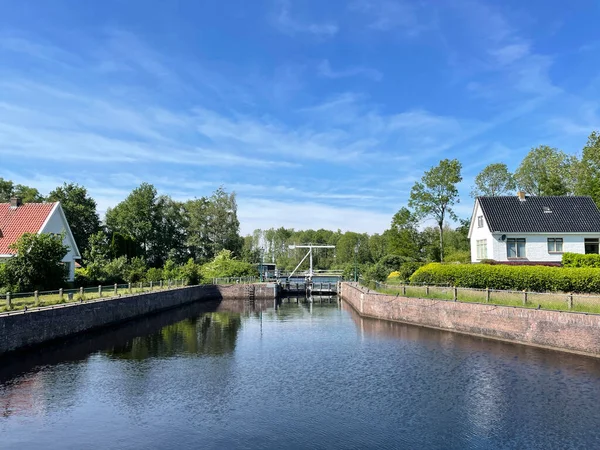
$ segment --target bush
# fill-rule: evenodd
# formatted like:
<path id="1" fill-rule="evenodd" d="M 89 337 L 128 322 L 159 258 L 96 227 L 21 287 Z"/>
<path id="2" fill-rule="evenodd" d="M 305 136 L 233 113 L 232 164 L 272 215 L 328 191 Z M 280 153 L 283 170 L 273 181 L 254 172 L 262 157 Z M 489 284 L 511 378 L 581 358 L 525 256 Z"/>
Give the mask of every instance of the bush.
<path id="1" fill-rule="evenodd" d="M 146 281 L 156 283 L 160 282 L 163 278 L 163 270 L 160 268 L 149 268 L 146 274 Z"/>
<path id="2" fill-rule="evenodd" d="M 90 278 L 87 268 L 77 267 L 75 270 L 75 274 L 74 285 L 77 287 L 84 287 L 91 286 L 94 280 Z"/>
<path id="3" fill-rule="evenodd" d="M 455 251 L 449 252 L 446 256 L 445 254 L 444 261 L 447 262 L 455 262 L 464 263 L 466 264 L 471 262 L 471 255 L 470 251 L 466 250 L 468 251 Z"/>
<path id="4" fill-rule="evenodd" d="M 587 267 L 596 268 L 600 268 L 600 255 L 596 254 L 584 254 L 570 253 L 568 252 L 563 254 L 562 261 L 564 267 L 576 268 Z"/>
<path id="5" fill-rule="evenodd" d="M 190 258 L 187 263 L 180 268 L 180 274 L 183 279 L 187 285 L 195 285 L 199 284 L 200 280 L 200 266 L 196 264 L 192 258 Z"/>
<path id="6" fill-rule="evenodd" d="M 471 265 L 431 263 L 419 269 L 411 276 L 410 280 L 412 284 L 445 285 L 482 289 L 486 288 L 504 290 L 526 290 L 536 292 L 554 291 L 569 292 L 596 293 L 600 292 L 600 269 L 590 268 L 567 268 L 540 266 L 520 266 L 475 264 Z"/>
<path id="7" fill-rule="evenodd" d="M 423 263 L 415 262 L 405 262 L 396 272 L 398 275 L 398 279 L 403 281 L 408 282 L 413 273 L 423 266 Z"/>

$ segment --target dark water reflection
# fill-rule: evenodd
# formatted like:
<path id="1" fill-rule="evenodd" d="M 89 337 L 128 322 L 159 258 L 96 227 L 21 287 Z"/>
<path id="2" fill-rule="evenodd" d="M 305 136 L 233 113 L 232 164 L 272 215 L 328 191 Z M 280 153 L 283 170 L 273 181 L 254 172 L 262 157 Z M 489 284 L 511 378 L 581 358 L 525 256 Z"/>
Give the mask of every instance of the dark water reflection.
<path id="1" fill-rule="evenodd" d="M 373 448 L 446 449 L 600 448 L 600 360 L 393 323 L 360 318 L 350 307 L 326 300 L 321 303 L 285 302 L 275 308 L 273 302 L 260 303 L 253 307 L 240 301 L 192 305 L 8 359 L 0 359 L 0 448 L 30 449 L 99 448 L 129 449 L 262 448 Z"/>

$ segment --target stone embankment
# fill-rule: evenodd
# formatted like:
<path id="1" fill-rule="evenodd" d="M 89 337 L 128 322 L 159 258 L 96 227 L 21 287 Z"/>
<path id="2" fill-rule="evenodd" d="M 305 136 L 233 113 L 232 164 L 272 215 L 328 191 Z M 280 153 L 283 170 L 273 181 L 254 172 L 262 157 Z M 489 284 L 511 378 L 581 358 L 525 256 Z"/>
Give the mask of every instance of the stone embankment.
<path id="1" fill-rule="evenodd" d="M 403 297 L 378 293 L 356 284 L 343 282 L 341 286 L 341 297 L 363 316 L 407 323 L 485 337 L 600 357 L 600 315 L 531 309 L 490 304 L 471 303 Z"/>
<path id="2" fill-rule="evenodd" d="M 209 285 L 193 286 L 89 301 L 81 303 L 68 303 L 29 310 L 0 314 L 0 354 L 28 347 L 71 335 L 130 320 L 134 318 L 198 301 L 243 299 L 262 300 L 271 300 L 277 297 L 277 286 L 264 284 L 251 285 L 235 284 L 237 285 Z"/>

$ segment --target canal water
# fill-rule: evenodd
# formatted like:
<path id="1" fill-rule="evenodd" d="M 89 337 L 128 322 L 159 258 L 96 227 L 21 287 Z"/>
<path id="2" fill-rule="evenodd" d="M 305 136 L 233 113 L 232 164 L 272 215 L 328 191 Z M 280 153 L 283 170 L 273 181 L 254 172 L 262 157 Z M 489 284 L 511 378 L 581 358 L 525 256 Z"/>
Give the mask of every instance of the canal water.
<path id="1" fill-rule="evenodd" d="M 8 359 L 0 359 L 0 449 L 295 449 L 367 449 L 591 449 L 600 448 L 600 360 L 383 321 L 362 319 L 344 303 L 328 299 L 310 304 L 300 301 L 258 303 L 253 307 L 241 301 L 191 305 Z"/>

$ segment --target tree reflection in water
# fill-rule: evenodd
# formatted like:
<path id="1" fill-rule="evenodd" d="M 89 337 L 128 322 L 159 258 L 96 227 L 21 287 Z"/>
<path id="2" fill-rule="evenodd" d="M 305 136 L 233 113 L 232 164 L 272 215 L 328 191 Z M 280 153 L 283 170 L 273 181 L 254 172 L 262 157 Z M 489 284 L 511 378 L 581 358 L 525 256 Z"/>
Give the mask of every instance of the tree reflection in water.
<path id="1" fill-rule="evenodd" d="M 106 352 L 111 357 L 122 359 L 142 360 L 151 357 L 169 357 L 184 354 L 221 355 L 232 353 L 235 349 L 238 334 L 242 321 L 240 314 L 227 312 L 209 312 L 197 317 L 184 320 L 177 323 L 165 326 L 160 332 L 144 336 L 137 337 L 127 341 L 124 345 L 116 346 Z"/>

